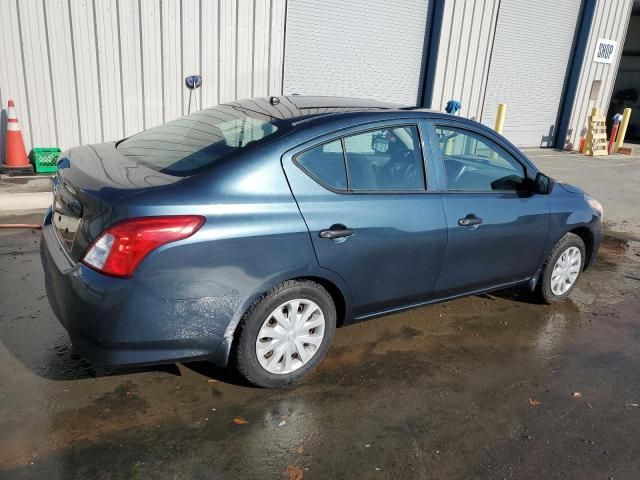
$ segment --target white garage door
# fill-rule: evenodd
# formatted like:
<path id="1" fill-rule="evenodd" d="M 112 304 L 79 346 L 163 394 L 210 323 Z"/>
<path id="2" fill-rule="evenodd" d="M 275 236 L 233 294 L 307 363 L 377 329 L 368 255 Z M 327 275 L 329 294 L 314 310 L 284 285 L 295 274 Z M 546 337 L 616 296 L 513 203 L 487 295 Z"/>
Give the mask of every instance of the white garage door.
<path id="1" fill-rule="evenodd" d="M 384 0 L 289 0 L 287 8 L 284 78 L 284 94 L 349 96 L 374 99 L 412 105 L 417 105 L 425 39 L 429 1 L 422 0 L 396 0 L 392 2 Z"/>
<path id="2" fill-rule="evenodd" d="M 555 134 L 556 122 L 569 62 L 581 2 L 577 0 L 502 0 L 499 12 L 483 111 L 482 120 L 486 125 L 494 126 L 497 103 L 507 103 L 507 113 L 504 131 L 505 136 L 519 146 L 551 146 Z"/>

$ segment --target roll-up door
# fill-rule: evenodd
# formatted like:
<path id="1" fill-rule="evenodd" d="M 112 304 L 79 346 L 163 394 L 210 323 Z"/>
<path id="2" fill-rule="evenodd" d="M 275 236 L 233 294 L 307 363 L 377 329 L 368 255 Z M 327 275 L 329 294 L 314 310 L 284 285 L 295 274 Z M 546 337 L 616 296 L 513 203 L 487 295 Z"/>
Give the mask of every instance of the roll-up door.
<path id="1" fill-rule="evenodd" d="M 284 94 L 353 96 L 412 105 L 417 105 L 425 41 L 428 25 L 429 2 L 424 0 L 396 0 L 392 2 L 384 0 L 289 0 L 287 7 L 284 78 Z"/>
<path id="2" fill-rule="evenodd" d="M 562 99 L 563 88 L 569 65 L 571 53 L 581 2 L 577 0 L 502 0 L 500 5 L 481 122 L 493 127 L 498 103 L 507 103 L 507 115 L 504 130 L 505 136 L 519 146 L 552 146 L 558 113 Z"/>

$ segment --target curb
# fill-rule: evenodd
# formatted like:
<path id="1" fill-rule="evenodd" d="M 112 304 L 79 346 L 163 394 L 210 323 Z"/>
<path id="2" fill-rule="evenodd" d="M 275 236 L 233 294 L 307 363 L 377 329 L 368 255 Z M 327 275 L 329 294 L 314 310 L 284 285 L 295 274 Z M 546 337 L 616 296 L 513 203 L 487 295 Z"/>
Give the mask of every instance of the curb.
<path id="1" fill-rule="evenodd" d="M 30 193 L 22 193 L 0 194 L 0 212 L 15 212 L 39 210 L 44 210 L 52 204 L 52 192 L 32 192 Z"/>

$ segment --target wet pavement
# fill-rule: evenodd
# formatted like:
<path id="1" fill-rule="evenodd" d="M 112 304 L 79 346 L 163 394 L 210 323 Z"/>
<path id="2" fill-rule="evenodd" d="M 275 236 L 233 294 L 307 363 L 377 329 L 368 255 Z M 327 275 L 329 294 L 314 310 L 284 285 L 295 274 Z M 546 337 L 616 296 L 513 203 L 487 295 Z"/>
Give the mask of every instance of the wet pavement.
<path id="1" fill-rule="evenodd" d="M 554 306 L 533 305 L 515 291 L 477 296 L 339 328 L 329 356 L 303 385 L 285 390 L 263 390 L 244 386 L 233 375 L 204 363 L 120 372 L 102 371 L 73 354 L 67 335 L 48 308 L 37 249 L 39 233 L 26 230 L 0 230 L 0 478 L 40 479 L 135 478 L 173 479 L 181 478 L 638 478 L 640 471 L 640 242 L 607 238 L 596 266 L 584 274 L 570 301 Z"/>

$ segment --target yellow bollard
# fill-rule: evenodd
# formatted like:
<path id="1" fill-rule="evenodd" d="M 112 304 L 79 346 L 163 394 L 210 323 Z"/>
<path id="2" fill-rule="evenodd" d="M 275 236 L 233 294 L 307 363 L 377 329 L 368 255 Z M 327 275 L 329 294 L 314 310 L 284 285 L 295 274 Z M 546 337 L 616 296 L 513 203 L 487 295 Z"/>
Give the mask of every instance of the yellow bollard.
<path id="1" fill-rule="evenodd" d="M 450 156 L 454 154 L 454 141 L 453 139 L 449 139 L 446 141 L 445 150 L 445 156 Z"/>
<path id="2" fill-rule="evenodd" d="M 616 139 L 613 151 L 617 153 L 623 143 L 630 118 L 631 112 L 631 108 L 625 108 L 623 112 L 623 118 L 620 125 Z"/>
<path id="3" fill-rule="evenodd" d="M 503 132 L 505 118 L 506 114 L 507 104 L 501 103 L 498 105 L 498 109 L 496 117 L 495 126 L 494 130 L 498 133 L 502 134 Z"/>

